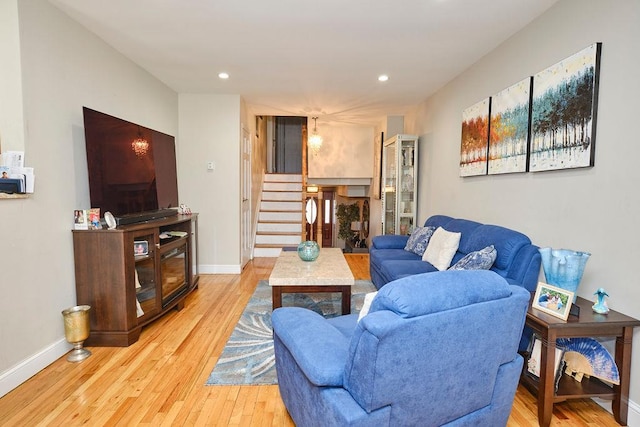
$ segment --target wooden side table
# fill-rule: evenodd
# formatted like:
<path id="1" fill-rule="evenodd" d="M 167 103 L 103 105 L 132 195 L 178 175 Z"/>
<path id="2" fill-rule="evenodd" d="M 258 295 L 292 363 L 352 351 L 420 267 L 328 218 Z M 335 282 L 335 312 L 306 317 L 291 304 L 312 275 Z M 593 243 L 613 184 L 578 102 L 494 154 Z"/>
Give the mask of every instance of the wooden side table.
<path id="1" fill-rule="evenodd" d="M 520 382 L 538 397 L 538 413 L 539 425 L 545 427 L 550 425 L 554 402 L 560 402 L 568 399 L 600 397 L 613 400 L 612 405 L 614 418 L 621 425 L 627 425 L 628 406 L 633 328 L 640 325 L 640 321 L 612 310 L 606 315 L 594 313 L 592 309 L 592 302 L 578 296 L 576 303 L 580 308 L 580 316 L 569 316 L 567 322 L 532 308 L 530 303 L 525 323 L 537 334 L 541 341 L 540 372 L 539 379 L 529 374 L 525 365 Z M 565 375 L 560 379 L 556 392 L 554 382 L 555 376 L 554 363 L 557 338 L 576 338 L 578 337 L 615 337 L 615 361 L 620 375 L 620 384 L 612 387 L 593 377 L 589 378 L 585 377 L 579 382 Z"/>

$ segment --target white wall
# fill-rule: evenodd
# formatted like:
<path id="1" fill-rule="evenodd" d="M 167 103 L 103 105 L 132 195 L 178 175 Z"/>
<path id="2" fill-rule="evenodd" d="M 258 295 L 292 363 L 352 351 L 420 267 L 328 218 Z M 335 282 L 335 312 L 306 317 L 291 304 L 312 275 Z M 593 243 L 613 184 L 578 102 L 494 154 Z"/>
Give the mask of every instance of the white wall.
<path id="1" fill-rule="evenodd" d="M 22 79 L 21 74 L 17 0 L 0 0 L 0 58 L 2 58 L 2 66 L 0 66 L 0 151 L 16 150 L 20 151 L 24 150 L 24 128 L 22 94 Z"/>
<path id="2" fill-rule="evenodd" d="M 181 203 L 187 204 L 194 212 L 199 212 L 199 255 L 200 273 L 240 273 L 240 210 L 241 98 L 237 95 L 180 94 L 179 99 L 179 115 L 180 139 L 182 145 L 178 161 L 180 173 L 179 188 Z M 205 164 L 213 160 L 216 170 L 208 171 Z"/>
<path id="3" fill-rule="evenodd" d="M 473 66 L 421 105 L 410 118 L 405 119 L 406 132 L 420 135 L 419 216 L 421 222 L 431 215 L 439 213 L 507 226 L 526 233 L 538 245 L 592 252 L 578 294 L 591 300 L 597 288 L 604 287 L 611 296 L 608 301 L 611 308 L 640 319 L 640 295 L 636 267 L 640 254 L 640 200 L 636 170 L 640 152 L 634 130 L 637 119 L 637 101 L 640 97 L 638 41 L 640 37 L 640 2 L 633 0 L 606 2 L 595 0 L 562 0 L 542 16 Z M 461 132 L 461 117 L 463 109 L 569 56 L 594 42 L 603 42 L 594 167 L 585 169 L 465 178 L 460 178 L 458 168 Z M 635 328 L 631 388 L 632 411 L 628 425 L 640 425 L 640 328 Z"/>
<path id="4" fill-rule="evenodd" d="M 322 126 L 318 125 L 318 132 L 323 138 L 323 144 L 317 156 L 309 155 L 308 178 L 364 178 L 371 179 L 373 170 L 373 147 L 374 135 L 372 127 L 354 126 Z"/>
<path id="5" fill-rule="evenodd" d="M 30 0 L 18 2 L 19 11 L 25 139 L 24 144 L 26 162 L 35 168 L 36 178 L 35 192 L 29 199 L 13 200 L 0 200 L 0 234 L 2 253 L 0 260 L 0 353 L 0 397 L 71 348 L 65 341 L 61 310 L 76 304 L 72 239 L 73 209 L 90 208 L 84 142 L 82 107 L 87 106 L 177 136 L 178 124 L 178 95 L 74 22 L 44 0 Z M 9 127 L 21 127 L 16 118 L 23 113 L 18 94 L 8 98 L 15 112 Z M 12 12 L 6 0 L 0 6 L 1 23 L 5 23 L 5 12 Z M 4 48 L 0 45 L 3 68 L 7 68 Z M 5 93 L 5 85 L 14 83 L 0 80 L 1 93 Z"/>

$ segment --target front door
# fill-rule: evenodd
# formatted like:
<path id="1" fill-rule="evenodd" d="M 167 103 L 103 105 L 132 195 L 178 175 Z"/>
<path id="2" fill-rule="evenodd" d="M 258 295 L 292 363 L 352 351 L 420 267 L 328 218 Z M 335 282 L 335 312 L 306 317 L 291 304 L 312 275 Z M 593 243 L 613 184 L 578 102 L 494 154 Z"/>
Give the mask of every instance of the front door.
<path id="1" fill-rule="evenodd" d="M 334 225 L 335 191 L 322 191 L 322 198 L 323 207 L 322 218 L 322 247 L 333 247 L 333 233 Z"/>

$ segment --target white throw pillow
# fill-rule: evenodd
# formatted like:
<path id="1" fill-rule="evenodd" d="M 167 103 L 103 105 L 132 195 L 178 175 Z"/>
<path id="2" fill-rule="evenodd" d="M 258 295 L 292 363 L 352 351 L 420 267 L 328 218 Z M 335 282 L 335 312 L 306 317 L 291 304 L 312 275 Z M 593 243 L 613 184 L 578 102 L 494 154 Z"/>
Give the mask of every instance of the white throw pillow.
<path id="1" fill-rule="evenodd" d="M 359 314 L 358 321 L 359 322 L 369 311 L 371 304 L 373 300 L 377 294 L 377 290 L 376 292 L 367 293 L 364 298 L 363 306 Z"/>
<path id="2" fill-rule="evenodd" d="M 448 269 L 455 254 L 458 248 L 461 235 L 461 233 L 451 232 L 445 230 L 441 227 L 438 227 L 432 236 L 423 255 L 422 260 L 429 262 L 437 269 L 441 271 Z"/>

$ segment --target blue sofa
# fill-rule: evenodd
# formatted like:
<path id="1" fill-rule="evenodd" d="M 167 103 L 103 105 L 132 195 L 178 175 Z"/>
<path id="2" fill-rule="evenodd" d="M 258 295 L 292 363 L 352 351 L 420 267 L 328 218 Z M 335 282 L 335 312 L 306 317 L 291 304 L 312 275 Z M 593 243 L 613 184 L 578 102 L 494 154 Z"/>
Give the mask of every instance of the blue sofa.
<path id="1" fill-rule="evenodd" d="M 541 259 L 537 246 L 533 245 L 528 237 L 519 232 L 495 225 L 488 225 L 464 219 L 455 219 L 451 217 L 442 215 L 435 215 L 425 221 L 424 226 L 441 227 L 450 232 L 461 232 L 461 237 L 457 252 L 452 261 L 452 265 L 471 252 L 480 250 L 493 244 L 497 252 L 497 257 L 491 269 L 512 284 L 521 286 L 531 292 L 535 291 L 540 273 Z M 381 235 L 373 238 L 369 251 L 370 255 L 370 275 L 375 286 L 379 289 L 389 282 L 411 275 L 437 271 L 435 267 L 422 259 L 420 255 L 404 250 L 409 236 L 393 235 Z"/>
<path id="2" fill-rule="evenodd" d="M 356 314 L 327 319 L 310 310 L 294 307 L 276 308 L 272 316 L 276 365 L 279 389 L 286 408 L 297 426 L 506 426 L 524 361 L 517 350 L 530 296 L 522 287 L 512 285 L 491 270 L 471 271 L 447 271 L 409 276 L 390 283 L 378 291 L 367 314 L 359 322 Z"/>

